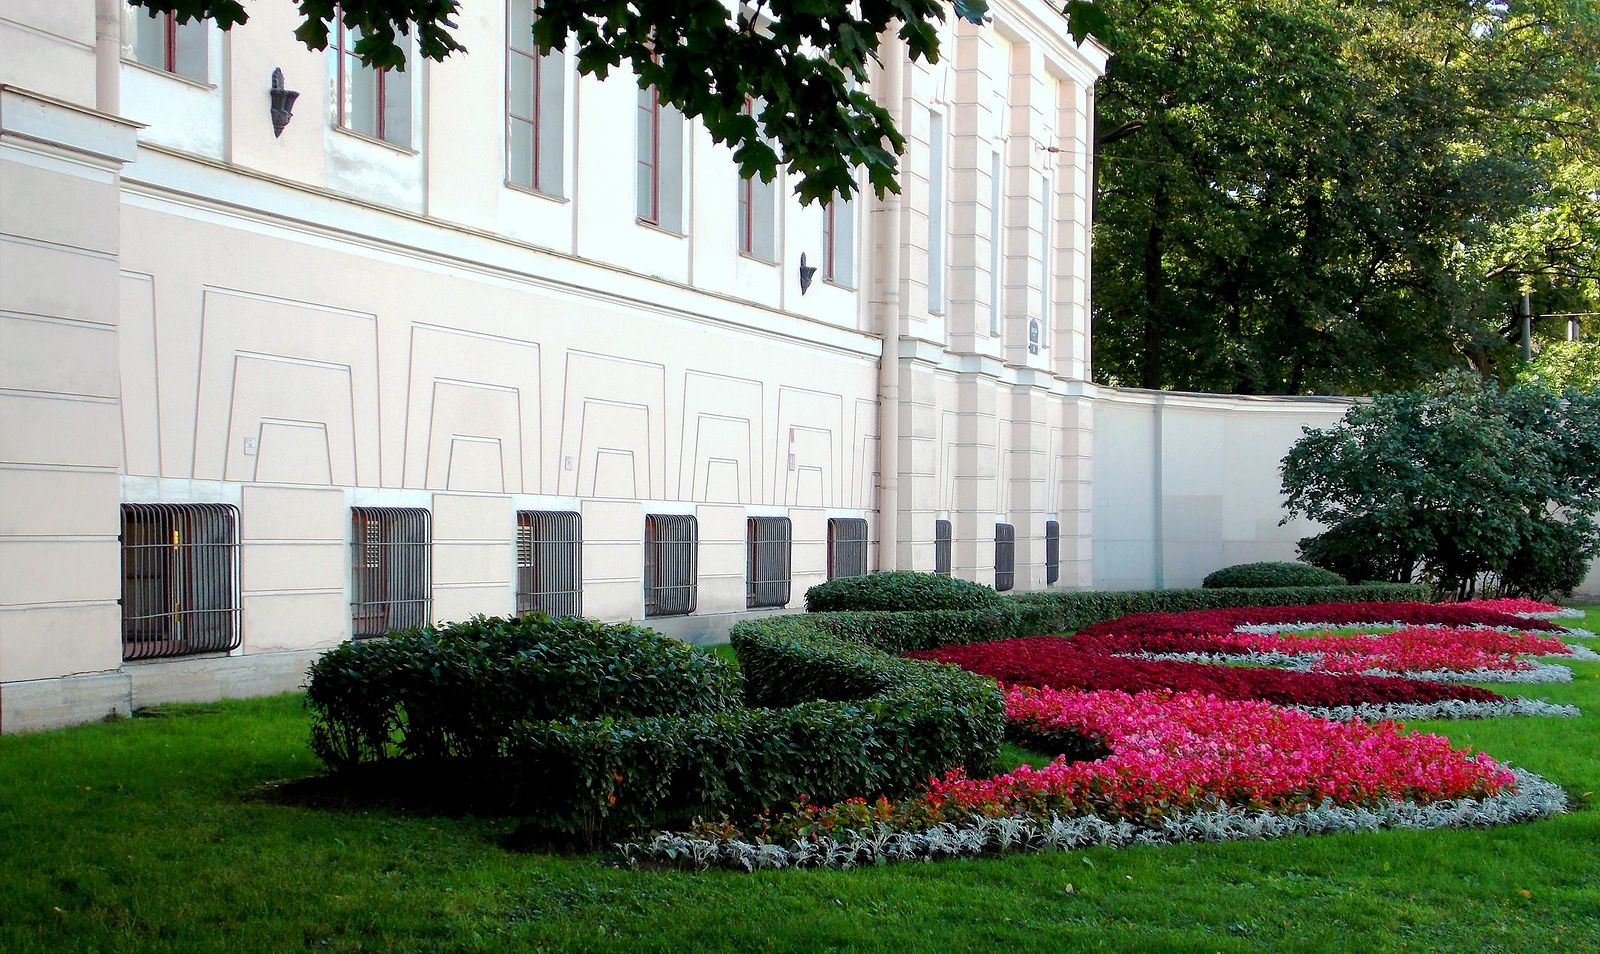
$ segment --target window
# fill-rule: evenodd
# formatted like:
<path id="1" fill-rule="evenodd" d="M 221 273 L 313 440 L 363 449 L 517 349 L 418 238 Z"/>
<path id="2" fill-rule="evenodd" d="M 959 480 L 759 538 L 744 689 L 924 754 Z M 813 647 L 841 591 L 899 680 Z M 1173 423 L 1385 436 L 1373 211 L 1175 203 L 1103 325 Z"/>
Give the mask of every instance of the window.
<path id="1" fill-rule="evenodd" d="M 867 575 L 868 526 L 865 518 L 830 518 L 828 522 L 828 563 L 827 568 L 828 580 Z"/>
<path id="2" fill-rule="evenodd" d="M 824 258 L 823 267 L 825 280 L 844 287 L 854 287 L 854 252 L 855 230 L 853 200 L 835 197 L 824 208 L 824 232 L 823 236 Z"/>
<path id="3" fill-rule="evenodd" d="M 516 613 L 542 612 L 554 616 L 581 616 L 582 565 L 581 560 L 581 515 L 575 512 L 519 511 L 517 515 L 516 558 Z"/>
<path id="4" fill-rule="evenodd" d="M 532 30 L 538 0 L 510 0 L 508 8 L 507 91 L 507 179 L 511 184 L 553 196 L 560 196 L 563 190 L 565 65 L 565 53 L 556 51 L 541 55 L 533 39 Z"/>
<path id="5" fill-rule="evenodd" d="M 683 144 L 683 116 L 676 108 L 660 105 L 654 86 L 639 91 L 637 118 L 637 215 L 640 220 L 674 232 L 682 231 Z"/>
<path id="6" fill-rule="evenodd" d="M 697 605 L 697 565 L 698 533 L 696 517 L 686 515 L 667 515 L 654 514 L 646 516 L 644 565 L 645 617 L 658 617 L 691 614 Z"/>
<path id="7" fill-rule="evenodd" d="M 1043 246 L 1039 348 L 1049 349 L 1048 330 L 1051 324 L 1054 242 L 1054 178 L 1047 172 L 1042 176 L 1042 196 Z"/>
<path id="8" fill-rule="evenodd" d="M 741 253 L 769 262 L 775 261 L 775 207 L 776 179 L 770 182 L 762 182 L 759 176 L 739 177 L 737 203 L 737 216 L 738 246 Z M 751 100 L 745 100 L 744 115 L 755 116 L 759 108 Z"/>
<path id="9" fill-rule="evenodd" d="M 928 221 L 928 291 L 930 312 L 943 313 L 945 306 L 945 225 L 946 151 L 945 119 L 942 113 L 932 112 L 930 124 L 929 196 Z"/>
<path id="10" fill-rule="evenodd" d="M 207 22 L 197 18 L 181 24 L 172 13 L 157 13 L 130 6 L 127 11 L 124 54 L 136 62 L 202 83 L 208 80 Z"/>
<path id="11" fill-rule="evenodd" d="M 1055 520 L 1047 520 L 1045 527 L 1045 548 L 1046 580 L 1047 584 L 1054 584 L 1058 582 L 1060 577 L 1060 523 Z"/>
<path id="12" fill-rule="evenodd" d="M 791 590 L 791 523 L 788 517 L 750 517 L 747 521 L 747 607 L 783 607 L 789 602 Z"/>
<path id="13" fill-rule="evenodd" d="M 935 525 L 935 574 L 948 577 L 952 575 L 952 545 L 953 537 L 951 520 L 938 519 Z"/>
<path id="14" fill-rule="evenodd" d="M 205 652 L 227 652 L 240 647 L 239 549 L 236 508 L 221 504 L 128 504 L 121 507 L 121 592 L 123 651 L 125 661 L 187 655 Z"/>
<path id="15" fill-rule="evenodd" d="M 356 639 L 381 636 L 394 631 L 427 626 L 431 621 L 431 514 L 427 509 L 355 507 L 352 511 L 352 635 Z"/>
<path id="16" fill-rule="evenodd" d="M 360 30 L 342 26 L 342 12 L 336 6 L 333 28 L 333 53 L 337 64 L 336 117 L 340 127 L 406 148 L 411 145 L 411 81 L 409 72 L 374 68 L 363 64 L 354 50 L 361 37 Z M 402 45 L 410 42 L 401 37 Z"/>
<path id="17" fill-rule="evenodd" d="M 1002 592 L 1010 590 L 1014 587 L 1015 577 L 1015 529 L 1013 525 L 996 523 L 995 532 L 995 590 Z"/>
<path id="18" fill-rule="evenodd" d="M 1005 226 L 1004 221 L 1004 206 L 1005 202 L 1003 157 L 999 150 L 992 153 L 990 215 L 990 336 L 999 336 L 1002 331 L 1002 304 Z"/>

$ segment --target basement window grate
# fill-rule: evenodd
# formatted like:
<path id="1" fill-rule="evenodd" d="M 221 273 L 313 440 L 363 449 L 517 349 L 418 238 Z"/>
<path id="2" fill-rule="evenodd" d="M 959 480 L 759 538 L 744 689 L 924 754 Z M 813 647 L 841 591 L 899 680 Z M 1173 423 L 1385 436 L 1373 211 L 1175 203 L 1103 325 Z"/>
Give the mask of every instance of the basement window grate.
<path id="1" fill-rule="evenodd" d="M 383 636 L 392 632 L 422 627 L 431 623 L 431 514 L 427 509 L 409 508 L 353 507 L 352 514 L 352 637 L 358 639 Z"/>
<path id="2" fill-rule="evenodd" d="M 519 511 L 517 515 L 516 551 L 516 613 L 540 612 L 553 616 L 579 616 L 582 608 L 582 546 L 581 515 L 576 512 Z"/>
<path id="3" fill-rule="evenodd" d="M 935 574 L 947 577 L 952 575 L 953 526 L 950 520 L 940 519 L 935 522 L 935 549 L 934 570 Z"/>
<path id="4" fill-rule="evenodd" d="M 1055 520 L 1048 520 L 1045 525 L 1045 550 L 1046 580 L 1047 584 L 1056 584 L 1060 578 L 1060 523 Z"/>
<path id="5" fill-rule="evenodd" d="M 829 518 L 827 531 L 828 579 L 864 576 L 868 574 L 868 524 L 865 518 Z"/>
<path id="6" fill-rule="evenodd" d="M 126 504 L 121 507 L 121 591 L 123 658 L 129 661 L 231 651 L 241 646 L 239 552 L 236 507 L 224 504 Z"/>
<path id="7" fill-rule="evenodd" d="M 674 514 L 651 514 L 646 516 L 644 567 L 644 600 L 646 617 L 660 617 L 692 614 L 697 606 L 698 527 L 695 516 Z"/>
<path id="8" fill-rule="evenodd" d="M 995 590 L 1001 592 L 1013 589 L 1015 584 L 1015 527 L 1010 524 L 997 523 L 995 529 Z"/>
<path id="9" fill-rule="evenodd" d="M 791 595 L 791 559 L 792 545 L 791 522 L 788 517 L 750 517 L 747 521 L 747 562 L 746 585 L 747 608 L 787 606 Z"/>

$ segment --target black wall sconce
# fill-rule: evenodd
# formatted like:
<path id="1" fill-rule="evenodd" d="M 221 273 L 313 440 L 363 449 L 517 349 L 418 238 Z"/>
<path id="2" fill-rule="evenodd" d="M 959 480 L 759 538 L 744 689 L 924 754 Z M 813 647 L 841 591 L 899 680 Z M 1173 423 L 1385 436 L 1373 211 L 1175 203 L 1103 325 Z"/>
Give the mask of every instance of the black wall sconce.
<path id="1" fill-rule="evenodd" d="M 270 114 L 275 138 L 279 137 L 292 118 L 293 107 L 300 93 L 296 91 L 286 89 L 282 68 L 275 68 L 271 77 L 270 100 Z"/>
<path id="2" fill-rule="evenodd" d="M 815 266 L 808 266 L 806 255 L 802 252 L 800 257 L 799 268 L 799 275 L 801 294 L 804 295 L 808 290 L 812 283 L 815 274 L 819 269 Z"/>

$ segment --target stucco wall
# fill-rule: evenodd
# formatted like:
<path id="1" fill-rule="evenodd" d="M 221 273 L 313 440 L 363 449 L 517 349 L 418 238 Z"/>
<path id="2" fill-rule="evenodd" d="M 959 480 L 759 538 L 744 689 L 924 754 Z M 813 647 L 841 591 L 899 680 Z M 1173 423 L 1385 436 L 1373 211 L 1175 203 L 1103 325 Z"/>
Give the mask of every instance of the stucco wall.
<path id="1" fill-rule="evenodd" d="M 1197 586 L 1209 571 L 1235 563 L 1294 558 L 1296 541 L 1314 531 L 1314 525 L 1299 520 L 1283 527 L 1278 465 L 1305 426 L 1329 426 L 1343 414 L 1349 403 L 1341 399 L 1256 398 L 1102 389 L 1095 408 L 1094 573 L 1097 589 Z"/>

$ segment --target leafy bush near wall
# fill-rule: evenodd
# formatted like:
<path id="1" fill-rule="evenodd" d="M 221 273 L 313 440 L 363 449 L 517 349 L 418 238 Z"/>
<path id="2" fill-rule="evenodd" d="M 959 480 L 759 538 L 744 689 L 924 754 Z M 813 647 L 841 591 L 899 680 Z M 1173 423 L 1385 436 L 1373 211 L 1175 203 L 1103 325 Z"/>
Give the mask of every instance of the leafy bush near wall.
<path id="1" fill-rule="evenodd" d="M 995 606 L 1004 598 L 992 588 L 958 578 L 926 573 L 899 571 L 836 579 L 811 587 L 806 594 L 806 605 L 809 612 L 850 611 L 974 610 Z"/>
<path id="2" fill-rule="evenodd" d="M 1072 632 L 1092 624 L 1135 613 L 1168 612 L 1247 606 L 1288 606 L 1334 602 L 1426 602 L 1432 597 L 1427 585 L 1380 583 L 1339 586 L 1185 589 L 1113 592 L 1081 591 L 1020 593 L 1009 598 L 1024 607 L 1020 635 Z"/>
<path id="3" fill-rule="evenodd" d="M 1347 585 L 1348 581 L 1340 574 L 1307 563 L 1276 561 L 1264 561 L 1231 566 L 1215 571 L 1204 578 L 1203 588 L 1255 588 Z"/>
<path id="4" fill-rule="evenodd" d="M 322 655 L 309 670 L 308 699 L 313 718 L 313 749 L 330 767 L 338 768 L 388 757 L 486 759 L 503 755 L 509 727 L 517 722 L 563 718 L 644 717 L 727 711 L 741 705 L 742 681 L 737 669 L 723 660 L 633 624 L 531 614 L 518 617 L 481 617 L 440 627 L 396 633 L 384 639 L 346 643 Z"/>

